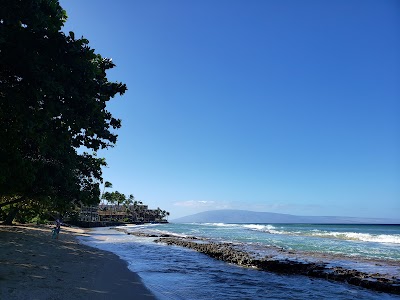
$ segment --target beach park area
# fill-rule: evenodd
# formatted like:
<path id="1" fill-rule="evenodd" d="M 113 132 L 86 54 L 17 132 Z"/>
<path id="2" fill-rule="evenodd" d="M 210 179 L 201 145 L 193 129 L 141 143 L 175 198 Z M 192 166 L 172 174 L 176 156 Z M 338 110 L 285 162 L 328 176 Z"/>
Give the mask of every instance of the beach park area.
<path id="1" fill-rule="evenodd" d="M 182 1 L 132 1 L 2 0 L 0 7 L 0 300 L 126 299 L 191 300 L 400 300 L 400 117 L 400 25 L 399 0 L 374 1 L 256 0 Z"/>
<path id="2" fill-rule="evenodd" d="M 321 225 L 243 224 L 206 223 L 202 224 L 169 223 L 161 224 L 126 225 L 119 227 L 102 227 L 87 229 L 62 226 L 59 239 L 52 238 L 52 225 L 28 225 L 0 226 L 0 299 L 12 300 L 27 299 L 45 300 L 50 299 L 183 299 L 187 300 L 208 299 L 261 299 L 347 300 L 358 299 L 383 300 L 399 299 L 399 269 L 397 240 L 399 225 L 358 225 L 359 237 L 370 239 L 354 241 L 354 233 L 348 230 L 356 230 L 356 225 Z M 336 253 L 295 250 L 294 242 L 301 237 L 303 246 L 314 247 L 315 241 L 319 239 L 319 248 L 323 250 L 326 245 L 331 249 L 346 249 Z M 353 240 L 330 239 L 308 236 L 309 231 L 326 236 L 328 232 L 337 232 L 341 227 L 343 235 L 353 235 Z M 291 250 L 269 244 L 283 242 L 291 246 Z M 344 255 L 356 250 L 358 244 L 364 256 L 355 251 L 353 256 Z M 304 231 L 296 236 L 289 234 L 290 228 L 297 232 Z M 265 245 L 253 242 L 261 238 L 265 241 Z M 392 235 L 376 233 L 383 230 Z M 244 235 L 247 242 L 239 242 Z M 376 239 L 386 239 L 382 244 Z M 384 253 L 387 259 L 380 258 Z"/>
<path id="3" fill-rule="evenodd" d="M 69 227 L 62 227 L 59 239 L 52 239 L 51 226 L 21 225 L 19 226 L 0 226 L 0 299 L 8 300 L 47 299 L 156 299 L 143 284 L 139 276 L 128 270 L 127 265 L 114 254 L 79 244 L 76 237 L 80 235 L 85 235 L 85 230 Z"/>

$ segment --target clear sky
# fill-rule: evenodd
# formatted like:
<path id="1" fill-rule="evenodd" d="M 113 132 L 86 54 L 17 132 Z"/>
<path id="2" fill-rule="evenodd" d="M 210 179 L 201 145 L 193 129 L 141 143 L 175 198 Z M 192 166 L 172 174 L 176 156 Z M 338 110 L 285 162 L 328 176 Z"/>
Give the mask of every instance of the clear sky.
<path id="1" fill-rule="evenodd" d="M 104 179 L 113 183 L 114 190 L 133 195 L 153 208 L 159 207 L 171 212 L 171 219 L 206 210 L 230 208 L 307 215 L 323 215 L 400 218 L 400 2 L 396 0 L 301 0 L 192 0 L 131 0 L 87 0 L 83 1 L 61 0 L 61 4 L 69 16 L 65 29 L 90 40 L 90 46 L 103 56 L 112 58 L 118 67 L 109 72 L 109 80 L 127 83 L 128 93 L 110 102 L 109 110 L 123 121 L 116 147 L 101 153 L 110 166 L 104 170 Z"/>

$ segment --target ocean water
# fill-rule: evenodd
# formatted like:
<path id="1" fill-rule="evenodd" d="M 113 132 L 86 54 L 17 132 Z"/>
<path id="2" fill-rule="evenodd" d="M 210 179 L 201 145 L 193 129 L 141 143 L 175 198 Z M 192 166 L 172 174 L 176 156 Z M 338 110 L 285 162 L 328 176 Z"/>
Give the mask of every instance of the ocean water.
<path id="1" fill-rule="evenodd" d="M 82 243 L 115 253 L 128 263 L 128 267 L 139 274 L 146 286 L 160 299 L 315 299 L 400 299 L 399 295 L 371 291 L 347 284 L 295 275 L 282 275 L 233 265 L 213 259 L 196 251 L 180 247 L 154 243 L 155 238 L 141 237 L 124 233 L 115 228 L 96 228 L 91 231 L 90 237 L 82 238 Z M 325 262 L 333 266 L 340 266 L 369 273 L 379 273 L 400 278 L 400 225 L 319 225 L 297 224 L 226 224 L 222 223 L 198 224 L 171 224 L 124 226 L 118 229 L 129 232 L 142 232 L 152 234 L 170 234 L 178 236 L 194 236 L 217 242 L 230 242 L 256 256 L 272 255 L 278 258 L 287 258 L 296 260 Z"/>

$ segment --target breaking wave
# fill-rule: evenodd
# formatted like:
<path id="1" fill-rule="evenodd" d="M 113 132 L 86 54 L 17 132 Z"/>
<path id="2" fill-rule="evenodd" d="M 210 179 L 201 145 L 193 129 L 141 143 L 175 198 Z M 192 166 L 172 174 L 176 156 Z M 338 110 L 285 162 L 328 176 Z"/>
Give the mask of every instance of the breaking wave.
<path id="1" fill-rule="evenodd" d="M 345 240 L 360 241 L 368 242 L 385 243 L 400 244 L 400 235 L 375 234 L 360 233 L 352 232 L 339 232 L 319 231 L 315 231 L 310 234 L 312 236 L 324 238 L 333 238 Z"/>
<path id="2" fill-rule="evenodd" d="M 367 233 L 345 232 L 341 232 L 318 230 L 288 230 L 283 227 L 276 227 L 272 225 L 254 224 L 250 224 L 246 225 L 241 225 L 245 228 L 252 230 L 259 231 L 272 234 L 278 234 L 296 236 L 309 236 L 323 238 L 327 238 L 354 241 L 373 242 L 377 243 L 381 243 L 400 244 L 400 234 L 395 234 L 391 235 L 387 234 L 371 234 Z"/>

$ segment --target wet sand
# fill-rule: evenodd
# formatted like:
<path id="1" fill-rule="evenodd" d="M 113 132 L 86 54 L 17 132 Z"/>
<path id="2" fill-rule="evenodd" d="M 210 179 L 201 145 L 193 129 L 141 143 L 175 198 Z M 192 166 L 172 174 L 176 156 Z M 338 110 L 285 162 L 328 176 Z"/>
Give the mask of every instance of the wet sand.
<path id="1" fill-rule="evenodd" d="M 14 300 L 39 299 L 53 300 L 62 299 L 133 299 L 137 300 L 146 299 L 156 299 L 154 295 L 145 287 L 138 275 L 128 270 L 126 263 L 113 254 L 105 251 L 101 251 L 78 243 L 76 236 L 85 234 L 84 229 L 63 227 L 58 240 L 51 238 L 51 226 L 19 226 L 0 226 L 0 299 Z"/>

